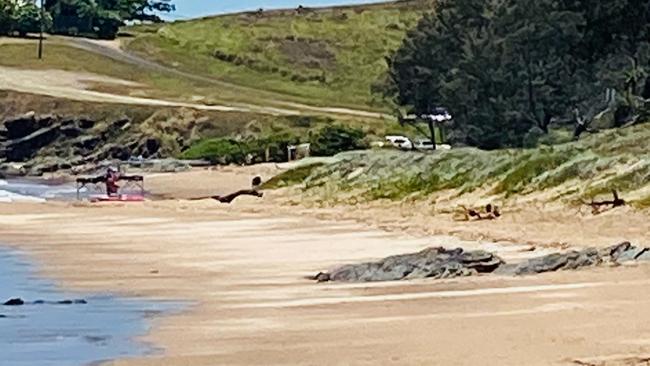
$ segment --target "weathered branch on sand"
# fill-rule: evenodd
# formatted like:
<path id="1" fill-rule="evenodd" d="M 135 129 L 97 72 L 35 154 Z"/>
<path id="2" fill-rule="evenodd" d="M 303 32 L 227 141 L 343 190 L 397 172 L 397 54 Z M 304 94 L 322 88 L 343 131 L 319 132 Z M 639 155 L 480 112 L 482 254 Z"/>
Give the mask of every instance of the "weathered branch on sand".
<path id="1" fill-rule="evenodd" d="M 263 193 L 257 191 L 257 190 L 248 189 L 246 190 L 241 190 L 230 194 L 225 196 L 212 196 L 211 198 L 221 202 L 224 203 L 230 203 L 236 198 L 242 195 L 248 195 L 258 197 L 262 197 Z"/>
<path id="2" fill-rule="evenodd" d="M 227 195 L 221 196 L 222 195 L 207 196 L 192 198 L 189 200 L 198 200 L 213 199 L 223 203 L 231 203 L 235 199 L 240 196 L 244 195 L 248 195 L 258 197 L 263 197 L 263 193 L 256 190 L 250 189 L 246 189 L 244 190 L 240 190 L 236 192 Z"/>
<path id="3" fill-rule="evenodd" d="M 593 198 L 591 202 L 586 202 L 584 203 L 592 208 L 592 214 L 596 215 L 600 213 L 604 212 L 603 207 L 612 206 L 606 209 L 612 209 L 626 205 L 626 201 L 620 198 L 616 190 L 612 190 L 613 198 L 612 200 L 600 201 L 594 201 Z"/>

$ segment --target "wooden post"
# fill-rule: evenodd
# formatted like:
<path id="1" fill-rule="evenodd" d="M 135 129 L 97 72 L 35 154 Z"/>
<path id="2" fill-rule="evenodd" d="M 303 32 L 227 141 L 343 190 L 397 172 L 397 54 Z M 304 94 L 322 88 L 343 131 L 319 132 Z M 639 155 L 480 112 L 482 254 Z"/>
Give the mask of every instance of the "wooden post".
<path id="1" fill-rule="evenodd" d="M 40 31 L 38 49 L 38 59 L 42 59 L 43 53 L 44 23 L 45 10 L 44 7 L 44 0 L 41 0 L 40 3 Z"/>
<path id="2" fill-rule="evenodd" d="M 431 136 L 432 148 L 433 150 L 437 150 L 436 149 L 435 132 L 433 119 L 429 118 L 428 120 L 428 124 Z"/>

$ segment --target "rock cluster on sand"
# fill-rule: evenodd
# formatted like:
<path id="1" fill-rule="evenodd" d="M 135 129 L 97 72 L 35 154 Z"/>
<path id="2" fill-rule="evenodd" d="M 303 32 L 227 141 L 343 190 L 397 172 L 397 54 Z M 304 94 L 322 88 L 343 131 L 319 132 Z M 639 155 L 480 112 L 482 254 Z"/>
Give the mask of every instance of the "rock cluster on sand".
<path id="1" fill-rule="evenodd" d="M 315 278 L 320 281 L 343 281 L 348 282 L 381 281 L 422 278 L 447 278 L 463 276 L 468 276 L 479 273 L 490 273 L 504 263 L 500 258 L 488 252 L 482 251 L 471 251 L 467 252 L 460 248 L 449 250 L 442 248 L 429 248 L 417 253 L 407 254 L 388 257 L 380 261 L 360 264 L 346 265 L 328 274 L 321 273 Z"/>
<path id="2" fill-rule="evenodd" d="M 35 305 L 60 305 L 87 304 L 87 301 L 83 299 L 66 300 L 54 301 L 37 300 L 30 303 L 26 302 L 20 298 L 14 298 L 8 300 L 1 305 L 8 306 L 20 306 L 28 304 Z"/>
<path id="3" fill-rule="evenodd" d="M 22 299 L 18 298 L 12 298 L 14 299 L 10 299 L 3 303 L 4 306 L 19 306 L 24 305 L 24 301 Z"/>
<path id="4" fill-rule="evenodd" d="M 505 264 L 496 270 L 494 273 L 508 275 L 522 275 L 542 273 L 563 270 L 571 270 L 599 265 L 605 263 L 610 263 L 619 264 L 624 262 L 633 261 L 650 260 L 650 253 L 647 248 L 636 247 L 627 242 L 625 242 L 614 246 L 598 250 L 599 249 L 590 248 L 578 251 L 574 250 L 562 253 L 555 253 L 540 257 L 534 258 L 515 264 Z"/>
<path id="5" fill-rule="evenodd" d="M 631 261 L 650 260 L 650 249 L 632 246 L 628 241 L 620 244 L 600 250 L 591 248 L 578 251 L 574 250 L 562 253 L 555 253 L 526 260 L 519 263 L 508 264 L 492 253 L 481 251 L 465 251 L 461 249 L 447 250 L 443 248 L 429 248 L 417 253 L 408 254 L 388 257 L 377 262 L 346 265 L 340 267 L 329 273 L 320 273 L 313 278 L 320 282 L 328 281 L 359 282 L 385 281 L 420 278 L 432 278 L 439 279 L 473 275 L 481 273 L 492 273 L 504 275 L 524 275 L 563 270 L 571 270 L 599 265 L 605 263 L 612 263 L 616 264 Z"/>

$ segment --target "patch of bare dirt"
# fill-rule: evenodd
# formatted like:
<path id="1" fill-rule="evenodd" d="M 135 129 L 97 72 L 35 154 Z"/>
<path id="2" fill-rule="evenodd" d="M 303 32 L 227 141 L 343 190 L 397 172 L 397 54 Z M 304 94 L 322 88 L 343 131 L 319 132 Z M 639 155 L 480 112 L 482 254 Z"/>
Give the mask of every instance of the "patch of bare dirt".
<path id="1" fill-rule="evenodd" d="M 328 45 L 324 41 L 301 38 L 290 37 L 280 41 L 279 49 L 287 60 L 291 64 L 312 69 L 331 69 L 335 67 L 336 59 L 335 54 L 328 49 Z"/>

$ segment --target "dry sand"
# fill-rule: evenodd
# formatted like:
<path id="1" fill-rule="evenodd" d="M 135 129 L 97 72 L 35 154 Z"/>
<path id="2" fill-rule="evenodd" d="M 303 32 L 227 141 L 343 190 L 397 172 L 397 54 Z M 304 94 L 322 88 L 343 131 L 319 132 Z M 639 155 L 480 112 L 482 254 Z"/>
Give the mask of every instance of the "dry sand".
<path id="1" fill-rule="evenodd" d="M 526 365 L 585 364 L 604 365 L 645 364 L 637 360 L 650 356 L 650 290 L 650 265 L 636 265 L 514 278 L 487 276 L 440 281 L 421 281 L 366 284 L 317 284 L 303 278 L 336 265 L 418 250 L 433 245 L 484 247 L 510 259 L 544 253 L 543 249 L 528 253 L 529 246 L 514 244 L 528 242 L 551 248 L 558 237 L 603 246 L 628 234 L 643 239 L 643 232 L 626 231 L 617 211 L 598 218 L 578 217 L 572 221 L 551 221 L 561 216 L 553 212 L 537 225 L 532 213 L 488 223 L 457 223 L 444 216 L 431 219 L 437 234 L 452 233 L 467 238 L 508 236 L 505 245 L 465 243 L 454 237 L 426 236 L 424 217 L 399 219 L 393 226 L 386 224 L 400 217 L 399 210 L 370 208 L 366 216 L 350 209 L 279 209 L 272 193 L 263 202 L 247 196 L 230 206 L 208 201 L 170 200 L 130 204 L 99 205 L 59 203 L 37 204 L 0 204 L 0 235 L 2 241 L 34 255 L 45 273 L 73 289 L 109 291 L 129 295 L 186 300 L 194 303 L 185 313 L 157 319 L 147 340 L 165 349 L 164 354 L 145 358 L 113 361 L 114 365 L 324 365 Z M 178 187 L 184 197 L 224 191 L 249 180 L 254 171 L 222 171 L 208 185 L 204 179 L 211 171 L 152 177 L 149 185 L 158 193 L 167 194 Z M 632 225 L 644 215 L 632 212 Z M 391 232 L 376 228 L 385 225 Z M 323 214 L 327 221 L 314 217 Z"/>

